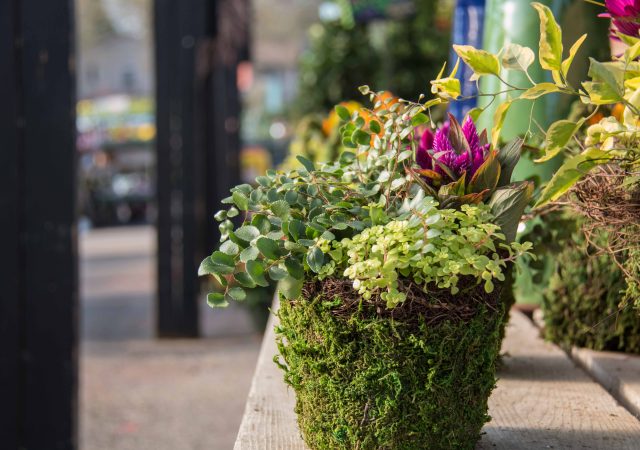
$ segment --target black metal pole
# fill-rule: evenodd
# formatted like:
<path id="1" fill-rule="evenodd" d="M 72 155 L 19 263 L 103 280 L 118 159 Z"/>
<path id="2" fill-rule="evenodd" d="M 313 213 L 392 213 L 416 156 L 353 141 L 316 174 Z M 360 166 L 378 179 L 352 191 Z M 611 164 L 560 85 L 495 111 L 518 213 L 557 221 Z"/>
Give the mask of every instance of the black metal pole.
<path id="1" fill-rule="evenodd" d="M 198 297 L 200 293 L 200 281 L 197 276 L 197 268 L 206 251 L 203 235 L 206 218 L 205 204 L 206 190 L 203 181 L 206 177 L 206 165 L 202 163 L 205 151 L 204 139 L 207 122 L 201 115 L 205 98 L 203 74 L 200 50 L 206 40 L 208 15 L 214 12 L 209 7 L 214 1 L 198 0 L 179 2 L 168 0 L 155 0 L 155 28 L 157 144 L 158 268 L 157 330 L 159 337 L 196 337 L 199 333 Z"/>
<path id="2" fill-rule="evenodd" d="M 247 55 L 249 9 L 247 0 L 195 0 L 180 2 L 168 0 L 155 0 L 155 37 L 157 104 L 158 288 L 157 327 L 159 336 L 170 337 L 177 336 L 186 337 L 199 335 L 198 312 L 201 281 L 197 276 L 197 266 L 218 241 L 219 231 L 211 216 L 239 177 L 239 120 L 240 104 L 236 80 L 237 63 Z"/>
<path id="3" fill-rule="evenodd" d="M 78 297 L 76 233 L 75 168 L 75 104 L 73 3 L 69 0 L 7 0 L 0 3 L 0 163 L 3 172 L 0 178 L 0 248 L 4 249 L 0 263 L 0 417 L 0 447 L 5 448 L 47 448 L 72 449 L 77 447 Z"/>

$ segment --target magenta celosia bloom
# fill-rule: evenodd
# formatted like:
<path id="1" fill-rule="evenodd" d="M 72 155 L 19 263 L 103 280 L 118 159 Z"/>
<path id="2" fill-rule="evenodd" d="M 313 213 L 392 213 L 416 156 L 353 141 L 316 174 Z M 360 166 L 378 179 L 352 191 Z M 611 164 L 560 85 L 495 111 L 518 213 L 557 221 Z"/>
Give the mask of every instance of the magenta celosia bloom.
<path id="1" fill-rule="evenodd" d="M 605 5 L 609 13 L 605 13 L 598 15 L 601 17 L 611 18 L 614 26 L 621 33 L 629 36 L 640 37 L 640 0 L 605 0 Z"/>
<path id="2" fill-rule="evenodd" d="M 433 134 L 428 128 L 423 134 L 416 152 L 416 163 L 427 172 L 426 177 L 431 184 L 446 184 L 453 181 L 444 166 L 458 179 L 465 172 L 467 183 L 485 160 L 489 153 L 490 144 L 481 145 L 479 136 L 476 127 L 471 118 L 467 117 L 461 126 L 452 118 Z M 466 143 L 458 141 L 452 134 L 454 126 L 460 128 Z"/>

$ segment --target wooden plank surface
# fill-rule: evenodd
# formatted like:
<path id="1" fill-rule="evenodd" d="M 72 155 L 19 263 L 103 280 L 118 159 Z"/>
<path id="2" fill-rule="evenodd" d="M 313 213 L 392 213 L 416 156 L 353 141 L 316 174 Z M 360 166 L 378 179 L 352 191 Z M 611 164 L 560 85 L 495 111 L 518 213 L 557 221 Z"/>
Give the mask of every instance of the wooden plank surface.
<path id="1" fill-rule="evenodd" d="M 614 400 L 606 391 L 570 360 L 561 349 L 539 338 L 539 331 L 523 314 L 513 311 L 503 346 L 504 366 L 500 371 L 498 384 L 489 401 L 491 420 L 484 428 L 485 434 L 477 448 L 484 449 L 507 449 L 511 450 L 543 448 L 568 449 L 640 449 L 640 422 Z"/>
<path id="2" fill-rule="evenodd" d="M 539 338 L 537 329 L 522 313 L 513 312 L 503 347 L 504 365 L 500 371 L 498 384 L 489 401 L 491 420 L 485 427 L 478 449 L 507 449 L 511 450 L 544 448 L 567 449 L 596 449 L 610 450 L 625 449 L 640 449 L 640 422 L 621 406 L 599 385 L 569 359 L 563 351 Z M 274 321 L 272 317 L 268 325 L 243 419 L 234 450 L 303 450 L 307 448 L 300 438 L 293 409 L 295 401 L 294 393 L 282 382 L 282 374 L 271 360 L 277 352 L 273 331 Z"/>
<path id="3" fill-rule="evenodd" d="M 605 352 L 573 347 L 571 354 L 572 358 L 603 386 L 622 404 L 637 417 L 640 418 L 640 356 L 614 352 Z"/>

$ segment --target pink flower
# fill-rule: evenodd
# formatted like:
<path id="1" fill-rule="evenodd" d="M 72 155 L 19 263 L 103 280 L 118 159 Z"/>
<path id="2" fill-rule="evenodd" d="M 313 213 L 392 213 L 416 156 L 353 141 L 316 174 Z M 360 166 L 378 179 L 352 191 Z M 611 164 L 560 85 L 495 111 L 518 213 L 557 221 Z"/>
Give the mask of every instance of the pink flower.
<path id="1" fill-rule="evenodd" d="M 607 13 L 600 14 L 599 17 L 604 17 L 611 18 L 613 24 L 618 31 L 623 34 L 634 37 L 640 37 L 640 0 L 605 0 L 605 5 L 608 11 Z"/>
<path id="2" fill-rule="evenodd" d="M 482 144 L 475 125 L 470 117 L 466 118 L 461 127 L 454 117 L 450 116 L 450 121 L 445 123 L 434 135 L 428 128 L 423 134 L 416 152 L 416 161 L 421 168 L 421 172 L 432 185 L 443 185 L 455 181 L 465 173 L 467 183 L 485 160 L 489 153 L 490 144 Z M 482 140 L 486 142 L 484 135 Z"/>

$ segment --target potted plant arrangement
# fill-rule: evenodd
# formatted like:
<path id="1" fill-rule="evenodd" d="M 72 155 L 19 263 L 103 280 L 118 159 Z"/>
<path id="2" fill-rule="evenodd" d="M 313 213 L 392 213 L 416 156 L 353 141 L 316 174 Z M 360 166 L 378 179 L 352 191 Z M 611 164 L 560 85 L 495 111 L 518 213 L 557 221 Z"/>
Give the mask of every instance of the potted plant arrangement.
<path id="1" fill-rule="evenodd" d="M 563 154 L 565 161 L 543 190 L 536 204 L 536 211 L 551 220 L 559 220 L 569 229 L 574 228 L 573 236 L 562 242 L 556 273 L 546 293 L 544 307 L 547 337 L 560 344 L 585 346 L 599 350 L 618 350 L 640 353 L 640 129 L 640 25 L 634 3 L 622 0 L 605 2 L 614 27 L 612 37 L 623 45 L 618 47 L 621 53 L 602 63 L 590 58 L 589 78 L 576 87 L 568 83 L 568 73 L 574 58 L 587 35 L 580 37 L 571 47 L 567 55 L 563 55 L 562 32 L 549 8 L 537 3 L 532 4 L 540 16 L 540 42 L 539 63 L 549 74 L 549 81 L 536 82 L 529 77 L 530 86 L 501 85 L 513 97 L 498 108 L 494 120 L 497 130 L 512 104 L 523 99 L 534 100 L 549 94 L 572 95 L 584 105 L 585 114 L 553 123 L 546 131 L 543 145 L 545 153 L 538 161 L 542 162 Z M 475 71 L 478 77 L 500 77 L 500 65 L 527 73 L 527 68 L 535 61 L 533 50 L 511 43 L 497 55 L 466 47 L 459 47 L 455 50 Z M 566 212 L 557 214 L 559 207 Z"/>
<path id="2" fill-rule="evenodd" d="M 244 288 L 268 285 L 268 279 L 280 282 L 279 324 L 276 331 L 285 381 L 294 388 L 297 398 L 296 409 L 303 438 L 311 448 L 473 448 L 487 419 L 487 399 L 495 384 L 495 371 L 505 313 L 498 296 L 509 264 L 528 251 L 531 245 L 514 243 L 517 225 L 534 189 L 530 182 L 510 183 L 511 173 L 520 155 L 521 140 L 498 149 L 489 143 L 486 132 L 478 133 L 470 117 L 460 124 L 453 118 L 434 133 L 427 127 L 429 108 L 450 98 L 447 90 L 455 81 L 435 80 L 436 98 L 415 102 L 380 99 L 365 86 L 360 90 L 375 102 L 371 110 L 350 112 L 340 105 L 335 110 L 341 121 L 342 144 L 347 148 L 336 161 L 318 165 L 299 155 L 300 167 L 286 172 L 271 171 L 256 179 L 257 185 L 237 185 L 223 202 L 230 206 L 216 214 L 222 236 L 220 248 L 202 262 L 199 273 L 214 276 L 225 291 L 208 294 L 209 305 L 217 307 L 245 297 Z M 239 227 L 230 220 L 241 214 Z"/>

